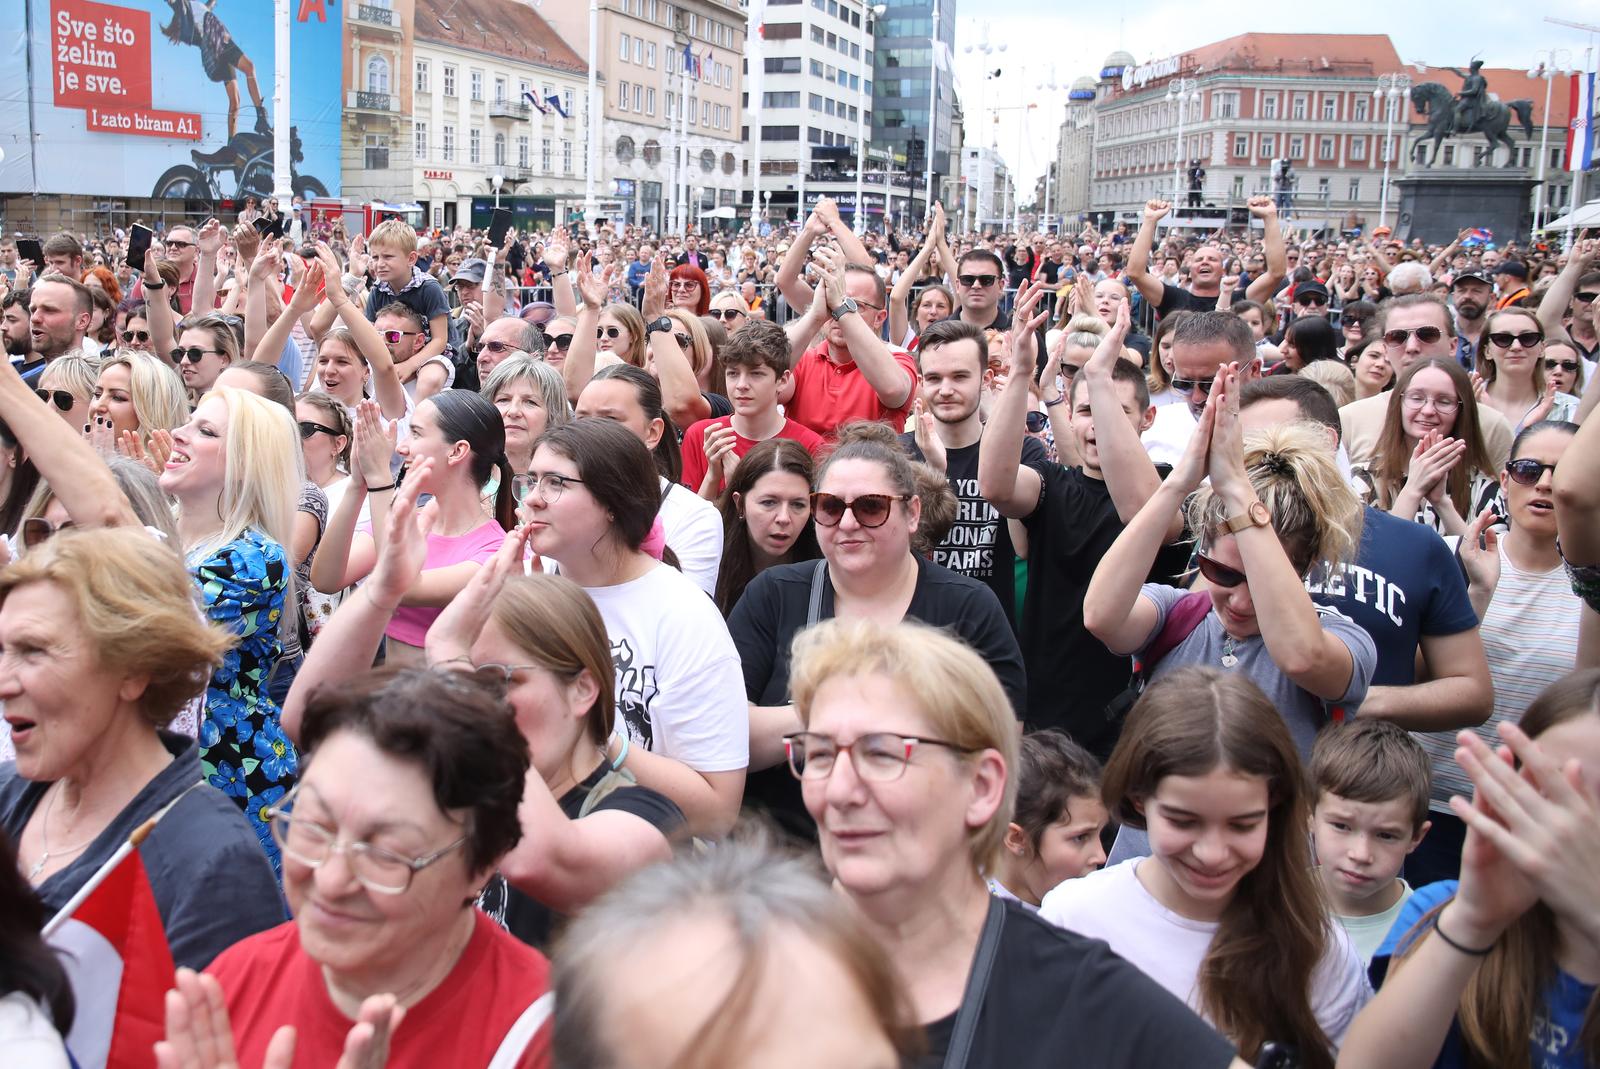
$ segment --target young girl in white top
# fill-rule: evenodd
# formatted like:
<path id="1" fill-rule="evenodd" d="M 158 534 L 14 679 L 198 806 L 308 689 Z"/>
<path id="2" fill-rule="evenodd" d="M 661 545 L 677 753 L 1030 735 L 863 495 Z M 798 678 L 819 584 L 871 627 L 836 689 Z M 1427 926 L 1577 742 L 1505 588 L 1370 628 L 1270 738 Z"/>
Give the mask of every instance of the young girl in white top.
<path id="1" fill-rule="evenodd" d="M 1344 930 L 1331 922 L 1308 857 L 1309 795 L 1301 762 L 1283 719 L 1254 684 L 1234 673 L 1195 667 L 1177 670 L 1152 685 L 1135 705 L 1103 776 L 1103 798 L 1116 819 L 1148 831 L 1152 853 L 1062 884 L 1045 896 L 1040 914 L 1053 923 L 1105 942 L 1188 1004 L 1237 1044 L 1243 1059 L 1253 1062 L 1266 1042 L 1293 1045 L 1305 1069 L 1330 1069 L 1349 1022 L 1372 995 L 1359 957 Z"/>

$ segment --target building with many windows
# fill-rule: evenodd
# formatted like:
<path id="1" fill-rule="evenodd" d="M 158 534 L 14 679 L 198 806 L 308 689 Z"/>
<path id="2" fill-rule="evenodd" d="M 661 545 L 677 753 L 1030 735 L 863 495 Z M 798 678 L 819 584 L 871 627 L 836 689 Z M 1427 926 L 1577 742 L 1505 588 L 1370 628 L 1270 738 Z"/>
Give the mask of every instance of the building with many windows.
<path id="1" fill-rule="evenodd" d="M 414 19 L 414 0 L 364 0 L 346 5 L 343 33 L 345 60 L 345 105 L 342 111 L 342 164 L 344 197 L 357 201 L 384 200 L 409 194 L 409 182 L 397 182 L 394 167 L 405 168 L 412 137 L 412 85 L 409 73 L 412 68 Z"/>
<path id="2" fill-rule="evenodd" d="M 956 107 L 951 55 L 955 44 L 956 0 L 886 0 L 886 12 L 878 23 L 874 64 L 873 143 L 889 150 L 898 168 L 914 177 L 915 188 L 923 194 L 915 200 L 911 221 L 919 222 L 928 209 L 926 194 L 928 167 L 933 171 L 935 197 L 947 189 L 946 180 L 958 175 L 961 158 L 954 154 L 953 137 Z"/>
<path id="3" fill-rule="evenodd" d="M 746 20 L 738 0 L 600 0 L 595 65 L 604 83 L 601 135 L 597 147 L 601 215 L 665 231 L 705 220 L 733 221 L 745 171 L 741 105 Z M 539 11 L 580 52 L 588 47 L 588 5 L 577 0 L 545 0 Z"/>
<path id="4" fill-rule="evenodd" d="M 586 177 L 587 65 L 531 5 L 514 0 L 475 0 L 470 5 L 451 0 L 417 0 L 410 87 L 413 98 L 411 188 L 429 226 L 486 226 L 498 191 L 500 203 L 515 210 L 519 227 L 550 226 L 582 210 Z"/>

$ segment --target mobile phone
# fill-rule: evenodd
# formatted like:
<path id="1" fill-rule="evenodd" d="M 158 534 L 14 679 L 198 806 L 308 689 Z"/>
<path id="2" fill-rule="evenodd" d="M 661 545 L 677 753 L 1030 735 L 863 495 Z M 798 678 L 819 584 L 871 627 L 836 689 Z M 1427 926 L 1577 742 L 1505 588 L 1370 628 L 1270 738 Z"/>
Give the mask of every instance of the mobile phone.
<path id="1" fill-rule="evenodd" d="M 42 272 L 45 266 L 41 243 L 35 239 L 17 239 L 17 246 L 20 259 L 33 264 L 37 272 Z"/>
<path id="2" fill-rule="evenodd" d="M 506 235 L 511 227 L 513 216 L 512 210 L 508 208 L 494 208 L 492 212 L 492 218 L 488 233 L 488 243 L 490 248 L 498 250 L 502 245 Z"/>
<path id="3" fill-rule="evenodd" d="M 262 217 L 255 220 L 253 225 L 262 238 L 282 238 L 284 231 L 284 219 L 281 215 L 274 219 Z"/>
<path id="4" fill-rule="evenodd" d="M 135 270 L 145 274 L 145 262 L 154 237 L 151 229 L 141 224 L 133 224 L 130 230 L 127 249 L 127 263 Z"/>

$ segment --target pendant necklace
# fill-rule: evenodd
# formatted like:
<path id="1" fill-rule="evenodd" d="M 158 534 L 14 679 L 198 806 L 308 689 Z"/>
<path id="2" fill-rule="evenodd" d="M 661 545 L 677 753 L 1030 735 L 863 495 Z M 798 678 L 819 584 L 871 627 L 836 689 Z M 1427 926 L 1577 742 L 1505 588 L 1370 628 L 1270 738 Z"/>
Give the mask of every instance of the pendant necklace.
<path id="1" fill-rule="evenodd" d="M 1230 669 L 1236 667 L 1240 660 L 1234 653 L 1235 645 L 1235 638 L 1231 635 L 1225 633 L 1221 661 L 1222 667 Z"/>
<path id="2" fill-rule="evenodd" d="M 30 883 L 37 879 L 53 855 L 59 858 L 69 856 L 80 852 L 93 842 L 95 837 L 88 839 L 76 846 L 51 852 L 48 843 L 48 818 L 54 803 L 56 795 L 52 794 L 42 815 L 40 831 L 42 852 L 39 858 L 29 871 L 28 876 Z"/>

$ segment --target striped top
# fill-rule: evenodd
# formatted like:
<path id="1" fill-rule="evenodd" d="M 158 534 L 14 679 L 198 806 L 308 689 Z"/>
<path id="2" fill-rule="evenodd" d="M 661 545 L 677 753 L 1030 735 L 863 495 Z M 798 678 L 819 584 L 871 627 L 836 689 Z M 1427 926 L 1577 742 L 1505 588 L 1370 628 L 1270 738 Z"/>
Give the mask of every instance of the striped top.
<path id="1" fill-rule="evenodd" d="M 1517 721 L 1530 703 L 1546 686 L 1574 670 L 1582 602 L 1575 596 L 1563 567 L 1544 572 L 1527 572 L 1516 567 L 1507 556 L 1503 539 L 1499 548 L 1501 578 L 1481 623 L 1481 632 L 1494 689 L 1494 710 L 1489 720 L 1473 730 L 1492 748 L 1501 745 L 1496 726 L 1500 721 Z M 1449 813 L 1448 800 L 1453 793 L 1471 799 L 1473 786 L 1454 760 L 1455 731 L 1416 734 L 1430 758 L 1433 774 L 1432 809 Z"/>

